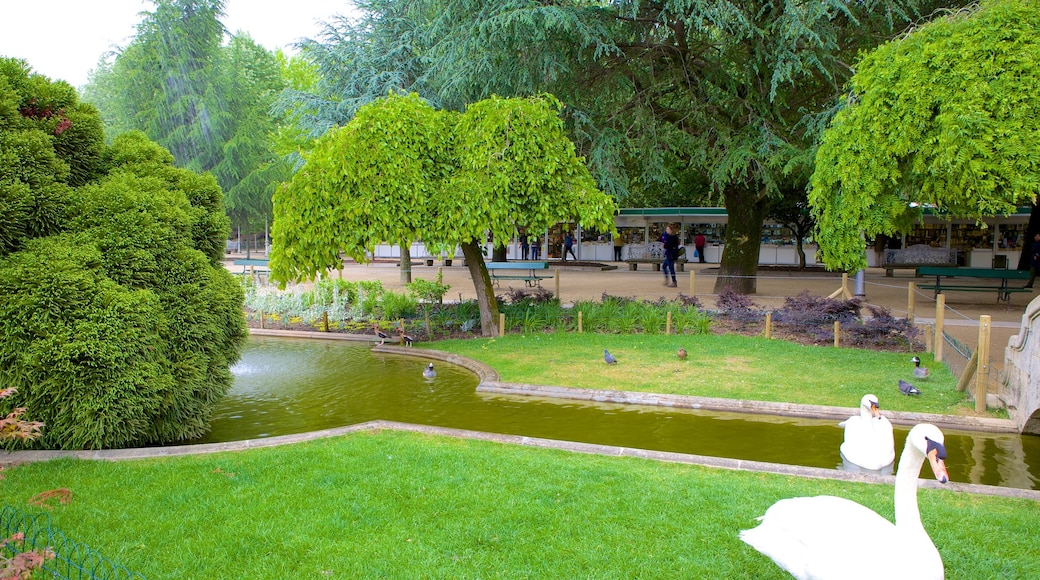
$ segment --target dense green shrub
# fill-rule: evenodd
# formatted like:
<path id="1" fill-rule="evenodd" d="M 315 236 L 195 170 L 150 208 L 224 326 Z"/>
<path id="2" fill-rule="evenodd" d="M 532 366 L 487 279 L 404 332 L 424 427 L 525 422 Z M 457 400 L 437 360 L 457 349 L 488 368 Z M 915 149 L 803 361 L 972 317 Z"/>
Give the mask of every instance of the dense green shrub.
<path id="1" fill-rule="evenodd" d="M 174 167 L 169 153 L 139 134 L 122 134 L 106 149 L 95 109 L 77 104 L 75 91 L 65 83 L 51 83 L 10 59 L 0 59 L 0 209 L 12 208 L 16 223 L 0 225 L 0 364 L 0 383 L 18 390 L 0 409 L 28 406 L 27 419 L 46 423 L 37 445 L 49 448 L 103 448 L 174 442 L 203 435 L 214 406 L 232 384 L 229 366 L 237 360 L 246 336 L 242 288 L 220 263 L 229 225 L 214 178 Z"/>

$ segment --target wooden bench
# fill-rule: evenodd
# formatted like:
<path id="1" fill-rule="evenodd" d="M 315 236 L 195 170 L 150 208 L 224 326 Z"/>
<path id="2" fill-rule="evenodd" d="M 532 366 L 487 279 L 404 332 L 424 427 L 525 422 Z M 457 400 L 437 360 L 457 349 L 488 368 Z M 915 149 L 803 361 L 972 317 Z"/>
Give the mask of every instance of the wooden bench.
<path id="1" fill-rule="evenodd" d="M 548 262 L 540 261 L 516 261 L 512 262 L 489 262 L 485 264 L 491 278 L 496 285 L 502 280 L 523 280 L 527 286 L 533 286 L 540 285 L 540 280 L 553 277 L 548 275 L 539 275 L 538 271 L 543 271 L 548 269 Z"/>
<path id="2" fill-rule="evenodd" d="M 894 269 L 916 269 L 920 267 L 946 267 L 955 268 L 957 264 L 956 249 L 951 249 L 934 247 L 924 244 L 916 244 L 903 249 L 884 249 L 882 265 L 886 273 L 886 277 L 892 277 Z"/>
<path id="3" fill-rule="evenodd" d="M 631 270 L 636 271 L 639 264 L 649 264 L 653 266 L 654 271 L 660 271 L 664 258 L 664 245 L 660 242 L 652 242 L 644 248 L 633 246 L 629 246 L 629 258 L 625 260 Z M 687 261 L 685 255 L 683 247 L 680 247 L 680 255 L 674 262 L 677 271 L 684 271 L 684 265 Z"/>
<path id="4" fill-rule="evenodd" d="M 926 266 L 917 268 L 916 272 L 918 276 L 935 276 L 935 284 L 917 285 L 920 290 L 933 290 L 936 296 L 945 291 L 982 292 L 997 292 L 998 301 L 1010 302 L 1011 293 L 1026 292 L 1032 292 L 1032 288 L 1014 287 L 1009 286 L 1009 280 L 1027 280 L 1031 277 L 1028 271 L 996 269 L 943 267 Z M 1000 285 L 943 284 L 942 279 L 955 277 L 994 280 L 1000 280 Z"/>
<path id="5" fill-rule="evenodd" d="M 660 271 L 663 262 L 663 258 L 630 258 L 625 260 L 628 265 L 630 270 L 637 270 L 639 264 L 648 264 L 652 265 L 654 271 Z M 676 271 L 684 271 L 684 265 L 687 261 L 683 256 L 674 261 Z"/>

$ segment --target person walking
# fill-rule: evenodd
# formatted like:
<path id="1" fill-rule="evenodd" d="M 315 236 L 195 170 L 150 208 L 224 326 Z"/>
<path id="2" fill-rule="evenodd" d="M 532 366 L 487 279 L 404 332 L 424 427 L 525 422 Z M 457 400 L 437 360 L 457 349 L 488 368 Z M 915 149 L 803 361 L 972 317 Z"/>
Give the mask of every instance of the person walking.
<path id="1" fill-rule="evenodd" d="M 624 243 L 622 235 L 619 233 L 615 235 L 613 240 L 614 256 L 614 260 L 618 262 L 622 260 L 622 250 Z"/>
<path id="2" fill-rule="evenodd" d="M 531 255 L 533 260 L 539 260 L 541 251 L 541 242 L 539 236 L 532 236 L 530 244 Z"/>
<path id="3" fill-rule="evenodd" d="M 564 248 L 561 257 L 562 261 L 566 261 L 567 254 L 569 253 L 575 261 L 577 259 L 573 249 L 574 241 L 572 234 L 568 231 L 565 235 L 564 240 Z"/>
<path id="4" fill-rule="evenodd" d="M 662 269 L 665 279 L 664 286 L 677 287 L 677 282 L 674 263 L 678 256 L 679 238 L 673 232 L 672 226 L 669 224 L 660 239 L 664 247 L 664 255 L 662 263 Z M 669 282 L 669 274 L 671 278 Z"/>
<path id="5" fill-rule="evenodd" d="M 1028 282 L 1024 287 L 1027 288 L 1032 288 L 1036 278 L 1040 273 L 1040 232 L 1034 235 L 1034 242 L 1031 248 L 1031 259 L 1030 263 L 1031 267 L 1031 276 Z"/>
<path id="6" fill-rule="evenodd" d="M 705 263 L 706 261 L 704 251 L 705 253 L 706 239 L 703 233 L 698 233 L 694 240 L 695 250 L 697 254 L 699 259 L 699 263 Z"/>

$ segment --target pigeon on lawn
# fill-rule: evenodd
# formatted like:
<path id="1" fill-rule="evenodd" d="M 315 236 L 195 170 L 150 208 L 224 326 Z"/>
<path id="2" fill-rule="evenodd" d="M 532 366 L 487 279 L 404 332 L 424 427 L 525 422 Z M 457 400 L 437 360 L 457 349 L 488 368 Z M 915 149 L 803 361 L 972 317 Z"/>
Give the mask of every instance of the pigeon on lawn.
<path id="1" fill-rule="evenodd" d="M 677 356 L 679 360 L 685 360 L 687 357 L 687 352 L 683 347 L 679 347 L 677 352 Z"/>
<path id="2" fill-rule="evenodd" d="M 616 364 L 617 360 L 614 356 L 609 353 L 607 349 L 604 349 L 604 359 L 607 364 Z"/>
<path id="3" fill-rule="evenodd" d="M 429 363 L 427 367 L 423 371 L 423 376 L 428 379 L 436 378 L 436 373 L 433 367 L 433 363 Z"/>
<path id="4" fill-rule="evenodd" d="M 921 380 L 926 380 L 929 376 L 930 372 L 928 368 L 920 366 L 921 362 L 920 357 L 914 356 L 911 360 L 915 365 L 913 372 L 914 377 Z"/>
<path id="5" fill-rule="evenodd" d="M 921 391 L 908 382 L 900 379 L 898 384 L 900 391 L 905 395 L 920 395 Z"/>

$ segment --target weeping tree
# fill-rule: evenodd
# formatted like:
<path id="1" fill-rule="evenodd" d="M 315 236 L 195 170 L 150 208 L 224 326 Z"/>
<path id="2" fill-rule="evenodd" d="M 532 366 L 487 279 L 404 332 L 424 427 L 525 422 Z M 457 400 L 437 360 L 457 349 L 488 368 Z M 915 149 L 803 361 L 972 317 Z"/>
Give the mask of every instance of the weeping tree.
<path id="1" fill-rule="evenodd" d="M 873 51 L 863 59 L 850 83 L 850 96 L 825 133 L 817 155 L 810 196 L 823 261 L 828 267 L 855 270 L 865 267 L 864 238 L 901 231 L 920 216 L 921 207 L 935 206 L 951 217 L 984 217 L 1012 212 L 1020 205 L 1035 203 L 1040 189 L 1040 122 L 1040 5 L 1034 0 L 990 0 L 974 8 L 949 14 Z"/>
<path id="2" fill-rule="evenodd" d="M 415 235 L 435 246 L 461 246 L 475 286 L 483 335 L 494 336 L 498 329 L 498 308 L 480 244 L 489 231 L 496 238 L 509 238 L 520 224 L 540 229 L 568 219 L 603 230 L 612 230 L 616 205 L 599 190 L 565 134 L 559 112 L 561 105 L 551 96 L 522 99 L 491 98 L 469 106 L 464 113 L 437 111 L 415 94 L 389 96 L 361 107 L 347 126 L 331 130 L 317 142 L 303 169 L 276 194 L 272 276 L 281 281 L 314 277 L 328 269 L 341 267 L 340 251 L 363 263 L 379 242 Z"/>

